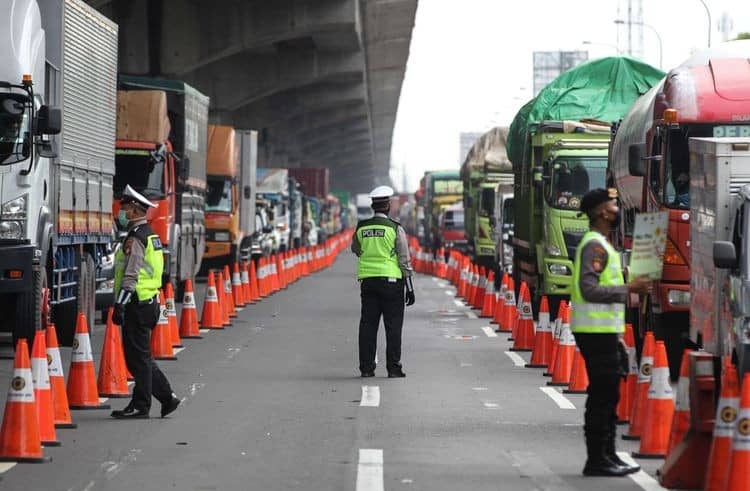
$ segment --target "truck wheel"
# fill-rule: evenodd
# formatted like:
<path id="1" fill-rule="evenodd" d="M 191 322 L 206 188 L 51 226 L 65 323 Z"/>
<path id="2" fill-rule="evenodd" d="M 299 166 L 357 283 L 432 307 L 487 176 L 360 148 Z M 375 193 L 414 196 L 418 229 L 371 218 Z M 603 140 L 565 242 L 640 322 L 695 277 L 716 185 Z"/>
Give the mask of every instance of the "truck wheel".
<path id="1" fill-rule="evenodd" d="M 40 268 L 32 271 L 32 289 L 30 293 L 20 295 L 17 303 L 16 312 L 16 323 L 13 333 L 13 345 L 16 346 L 17 342 L 21 337 L 27 340 L 30 349 L 33 343 L 35 331 L 42 328 L 42 317 L 44 312 L 49 310 L 44 306 L 44 302 L 48 302 L 47 285 L 46 269 Z"/>

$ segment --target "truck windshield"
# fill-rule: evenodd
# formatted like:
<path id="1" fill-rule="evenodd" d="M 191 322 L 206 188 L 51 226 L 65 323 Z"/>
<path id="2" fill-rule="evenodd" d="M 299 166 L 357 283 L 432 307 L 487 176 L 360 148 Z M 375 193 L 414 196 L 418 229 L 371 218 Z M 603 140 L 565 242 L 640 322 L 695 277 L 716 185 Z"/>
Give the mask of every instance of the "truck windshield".
<path id="1" fill-rule="evenodd" d="M 116 168 L 113 185 L 114 198 L 119 198 L 127 184 L 150 200 L 160 200 L 165 198 L 164 181 L 164 162 L 152 159 L 150 150 L 123 149 L 116 150 L 115 167 Z"/>
<path id="2" fill-rule="evenodd" d="M 449 194 L 463 194 L 463 182 L 460 180 L 437 180 L 433 182 L 434 195 Z"/>
<path id="3" fill-rule="evenodd" d="M 570 210 L 579 210 L 581 199 L 586 192 L 592 189 L 606 187 L 606 158 L 558 158 L 553 165 L 553 172 L 549 196 L 549 205 L 559 209 Z"/>
<path id="4" fill-rule="evenodd" d="M 209 177 L 207 180 L 207 192 L 205 206 L 205 211 L 210 212 L 215 212 L 232 213 L 232 184 L 230 179 L 218 178 L 213 178 Z"/>
<path id="5" fill-rule="evenodd" d="M 483 188 L 481 192 L 480 205 L 479 215 L 483 216 L 494 216 L 495 193 L 493 188 Z"/>
<path id="6" fill-rule="evenodd" d="M 0 94 L 0 165 L 7 165 L 23 161 L 30 156 L 28 114 L 28 98 L 20 94 L 10 93 Z"/>

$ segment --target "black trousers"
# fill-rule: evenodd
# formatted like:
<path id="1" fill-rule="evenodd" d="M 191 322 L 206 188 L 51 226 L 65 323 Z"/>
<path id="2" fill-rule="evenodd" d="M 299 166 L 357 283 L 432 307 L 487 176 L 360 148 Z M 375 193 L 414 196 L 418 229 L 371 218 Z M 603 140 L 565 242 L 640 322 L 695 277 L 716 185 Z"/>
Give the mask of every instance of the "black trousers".
<path id="1" fill-rule="evenodd" d="M 608 452 L 613 451 L 617 417 L 616 408 L 619 401 L 620 363 L 620 357 L 618 348 L 619 338 L 617 334 L 585 334 L 577 333 L 575 336 L 576 342 L 585 361 L 587 373 L 589 378 L 588 394 L 584 418 L 584 430 L 589 458 L 596 457 L 601 451 Z"/>
<path id="2" fill-rule="evenodd" d="M 158 321 L 159 309 L 159 302 L 155 301 L 150 304 L 132 302 L 127 305 L 122 333 L 126 365 L 133 376 L 135 382 L 131 404 L 135 409 L 148 412 L 151 406 L 152 395 L 163 404 L 169 402 L 172 396 L 172 390 L 168 381 L 157 365 L 151 353 L 151 332 Z"/>
<path id="3" fill-rule="evenodd" d="M 389 372 L 401 368 L 401 338 L 405 304 L 404 289 L 404 281 L 401 279 L 391 283 L 385 278 L 366 278 L 361 281 L 361 316 L 359 328 L 359 352 L 360 368 L 362 372 L 372 371 L 376 368 L 375 360 L 377 345 L 377 333 L 381 316 L 385 327 L 387 368 Z"/>

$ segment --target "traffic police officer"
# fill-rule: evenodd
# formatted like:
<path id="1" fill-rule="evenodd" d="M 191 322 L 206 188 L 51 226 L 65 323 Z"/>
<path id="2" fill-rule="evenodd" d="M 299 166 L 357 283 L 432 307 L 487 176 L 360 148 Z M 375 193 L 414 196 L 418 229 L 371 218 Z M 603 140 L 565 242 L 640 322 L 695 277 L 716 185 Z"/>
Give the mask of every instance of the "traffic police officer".
<path id="1" fill-rule="evenodd" d="M 620 223 L 620 211 L 616 201 L 617 194 L 615 189 L 599 189 L 591 190 L 582 197 L 581 212 L 589 216 L 590 228 L 578 245 L 573 271 L 573 278 L 571 327 L 584 360 L 589 378 L 588 395 L 586 403 L 584 430 L 588 458 L 582 473 L 588 476 L 621 476 L 638 471 L 640 467 L 627 464 L 616 455 L 615 448 L 616 424 L 616 408 L 619 398 L 619 380 L 622 375 L 621 362 L 623 354 L 621 337 L 625 330 L 625 304 L 629 293 L 646 294 L 651 282 L 643 278 L 635 278 L 629 284 L 625 284 L 619 255 L 606 237 Z"/>
<path id="2" fill-rule="evenodd" d="M 350 249 L 358 256 L 358 278 L 361 288 L 361 316 L 359 328 L 359 357 L 361 377 L 374 377 L 377 335 L 381 314 L 385 325 L 387 369 L 389 378 L 405 377 L 400 361 L 401 355 L 401 337 L 404 312 L 404 305 L 412 305 L 415 301 L 414 289 L 411 276 L 412 270 L 405 231 L 399 223 L 389 218 L 390 200 L 394 193 L 393 189 L 387 186 L 379 186 L 370 193 L 371 207 L 375 213 L 372 218 L 358 222 Z"/>
<path id="3" fill-rule="evenodd" d="M 128 232 L 115 256 L 114 287 L 116 298 L 112 322 L 123 326 L 122 333 L 126 365 L 134 377 L 135 384 L 131 401 L 123 410 L 112 411 L 112 417 L 120 419 L 137 419 L 149 417 L 152 393 L 161 403 L 161 417 L 166 416 L 178 407 L 180 400 L 173 392 L 168 381 L 153 359 L 150 344 L 151 332 L 158 320 L 160 305 L 158 295 L 162 280 L 163 264 L 163 253 L 160 239 L 146 221 L 147 208 L 156 206 L 128 185 L 123 192 L 118 220 L 121 229 L 127 228 Z"/>

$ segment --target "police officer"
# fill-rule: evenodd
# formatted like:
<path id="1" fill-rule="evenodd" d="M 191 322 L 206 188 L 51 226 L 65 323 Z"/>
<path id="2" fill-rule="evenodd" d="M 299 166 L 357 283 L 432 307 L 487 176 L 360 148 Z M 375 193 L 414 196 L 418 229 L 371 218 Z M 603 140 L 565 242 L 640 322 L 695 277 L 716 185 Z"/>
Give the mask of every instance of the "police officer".
<path id="1" fill-rule="evenodd" d="M 144 419 L 149 417 L 152 393 L 161 403 L 161 416 L 165 417 L 178 407 L 180 400 L 173 392 L 168 381 L 152 357 L 150 343 L 151 332 L 158 320 L 160 305 L 158 295 L 162 280 L 163 264 L 163 253 L 160 239 L 146 221 L 147 208 L 156 206 L 128 185 L 123 192 L 118 220 L 120 227 L 128 232 L 115 256 L 114 287 L 116 302 L 114 307 L 113 322 L 123 326 L 122 333 L 126 365 L 136 380 L 131 401 L 123 410 L 112 411 L 112 417 L 120 419 Z"/>
<path id="2" fill-rule="evenodd" d="M 411 276 L 412 270 L 405 231 L 399 223 L 389 218 L 390 200 L 394 193 L 393 189 L 387 186 L 379 186 L 370 193 L 374 214 L 372 218 L 358 222 L 350 249 L 358 256 L 358 279 L 361 285 L 361 316 L 359 328 L 359 357 L 361 377 L 374 377 L 378 325 L 382 314 L 386 335 L 386 353 L 388 377 L 393 378 L 405 377 L 400 361 L 401 355 L 401 338 L 404 310 L 404 305 L 412 305 L 415 301 L 414 289 Z"/>
<path id="3" fill-rule="evenodd" d="M 581 212 L 589 216 L 590 229 L 578 245 L 573 271 L 573 278 L 571 327 L 584 360 L 589 378 L 588 395 L 586 403 L 584 430 L 588 457 L 582 474 L 589 476 L 621 476 L 638 471 L 640 467 L 627 464 L 615 454 L 616 419 L 616 408 L 619 398 L 619 380 L 622 375 L 621 364 L 623 353 L 621 337 L 625 330 L 625 303 L 629 293 L 646 294 L 651 282 L 643 278 L 635 278 L 629 284 L 625 284 L 619 255 L 607 238 L 611 230 L 619 225 L 620 217 L 616 190 L 599 189 L 591 190 L 582 197 Z"/>

